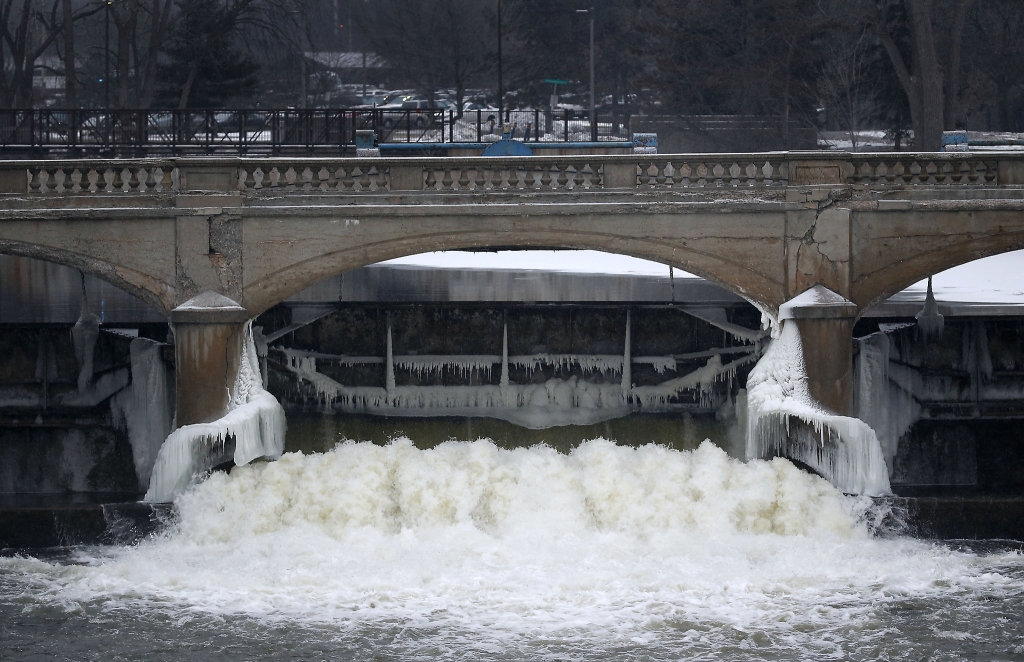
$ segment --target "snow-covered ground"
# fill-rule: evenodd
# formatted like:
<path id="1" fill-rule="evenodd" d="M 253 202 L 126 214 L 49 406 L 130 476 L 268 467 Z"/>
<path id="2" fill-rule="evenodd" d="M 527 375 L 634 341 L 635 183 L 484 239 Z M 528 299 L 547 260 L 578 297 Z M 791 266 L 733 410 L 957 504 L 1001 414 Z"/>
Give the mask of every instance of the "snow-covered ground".
<path id="1" fill-rule="evenodd" d="M 457 251 L 425 253 L 392 260 L 381 264 L 393 265 L 424 266 L 438 268 L 496 270 L 502 269 L 659 276 L 668 277 L 668 267 L 662 264 L 622 255 L 583 250 L 579 251 L 513 251 L 479 252 Z M 1024 251 L 1016 251 L 979 260 L 945 271 L 933 277 L 934 294 L 940 303 L 1018 305 L 1024 307 Z M 928 281 L 923 280 L 891 298 L 902 303 L 924 301 Z M 674 278 L 698 278 L 686 272 L 674 270 Z"/>

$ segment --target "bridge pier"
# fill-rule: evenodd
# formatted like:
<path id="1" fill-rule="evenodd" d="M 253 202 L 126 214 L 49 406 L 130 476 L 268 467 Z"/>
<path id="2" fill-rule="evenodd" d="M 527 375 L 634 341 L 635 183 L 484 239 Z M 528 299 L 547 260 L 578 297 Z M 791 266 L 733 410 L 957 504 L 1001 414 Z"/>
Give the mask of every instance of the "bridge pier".
<path id="1" fill-rule="evenodd" d="M 226 413 L 238 373 L 248 312 L 234 301 L 214 292 L 204 292 L 171 311 L 171 319 L 175 340 L 176 390 L 176 422 L 178 427 L 214 421 Z"/>
<path id="2" fill-rule="evenodd" d="M 825 287 L 817 285 L 780 306 L 780 324 L 795 324 L 799 330 L 810 395 L 818 402 L 833 413 L 844 416 L 853 416 L 853 385 L 852 334 L 858 310 L 855 304 Z"/>

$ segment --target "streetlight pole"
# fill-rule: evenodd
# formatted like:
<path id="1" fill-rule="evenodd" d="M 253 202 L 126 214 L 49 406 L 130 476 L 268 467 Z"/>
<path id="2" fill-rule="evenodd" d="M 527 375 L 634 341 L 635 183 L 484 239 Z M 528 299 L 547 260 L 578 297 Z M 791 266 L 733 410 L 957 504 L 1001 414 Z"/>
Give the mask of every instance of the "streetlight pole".
<path id="1" fill-rule="evenodd" d="M 113 0 L 107 0 L 105 11 L 105 60 L 104 83 L 104 107 L 108 112 L 110 108 L 109 95 L 110 65 L 110 45 L 109 40 L 110 32 L 109 28 L 110 18 L 110 11 Z"/>
<path id="2" fill-rule="evenodd" d="M 594 7 L 584 10 L 576 10 L 577 13 L 585 13 L 589 15 L 589 26 L 590 30 L 589 39 L 589 52 L 590 60 L 589 64 L 590 72 L 590 99 L 589 116 L 591 128 L 591 142 L 597 142 L 597 128 L 595 104 L 595 57 L 594 34 L 595 21 L 594 14 Z"/>
<path id="3" fill-rule="evenodd" d="M 498 57 L 498 107 L 499 111 L 498 124 L 502 127 L 501 132 L 503 133 L 504 114 L 503 97 L 503 78 L 502 55 L 502 21 L 501 0 L 497 0 L 497 9 Z"/>

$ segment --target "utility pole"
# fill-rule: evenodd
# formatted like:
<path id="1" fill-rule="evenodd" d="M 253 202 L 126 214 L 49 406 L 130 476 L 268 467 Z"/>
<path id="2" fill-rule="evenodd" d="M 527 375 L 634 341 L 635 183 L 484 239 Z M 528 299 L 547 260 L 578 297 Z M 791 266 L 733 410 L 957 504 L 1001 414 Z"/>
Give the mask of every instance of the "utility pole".
<path id="1" fill-rule="evenodd" d="M 503 97 L 503 82 L 502 59 L 502 21 L 501 0 L 497 0 L 497 22 L 498 44 L 498 106 L 499 112 L 498 123 L 502 128 L 503 133 L 504 114 Z"/>
<path id="2" fill-rule="evenodd" d="M 594 17 L 594 7 L 588 9 L 582 10 L 576 10 L 576 13 L 585 13 L 589 15 L 589 20 L 590 33 L 589 37 L 590 73 L 590 101 L 589 116 L 591 128 L 591 142 L 597 142 L 597 126 L 595 104 L 595 61 L 594 28 L 595 24 Z"/>

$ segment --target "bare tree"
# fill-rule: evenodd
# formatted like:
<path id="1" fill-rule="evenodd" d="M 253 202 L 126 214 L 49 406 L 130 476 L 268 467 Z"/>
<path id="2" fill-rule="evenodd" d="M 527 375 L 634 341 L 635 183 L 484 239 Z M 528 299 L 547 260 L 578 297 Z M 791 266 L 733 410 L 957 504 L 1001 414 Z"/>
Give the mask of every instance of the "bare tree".
<path id="1" fill-rule="evenodd" d="M 472 81 L 493 67 L 495 39 L 493 15 L 486 4 L 471 0 L 424 0 L 412 3 L 402 0 L 381 0 L 368 6 L 360 21 L 370 46 L 380 57 L 385 58 L 400 77 L 428 96 L 432 103 L 439 87 L 449 85 L 453 86 L 460 115 L 466 89 Z"/>
<path id="2" fill-rule="evenodd" d="M 944 129 L 954 126 L 958 113 L 957 97 L 959 93 L 961 64 L 961 45 L 967 14 L 974 0 L 956 0 L 946 34 L 936 26 L 937 14 L 933 0 L 883 0 L 879 5 L 875 26 L 876 33 L 892 64 L 909 102 L 917 149 L 937 152 L 941 147 L 941 135 Z M 897 41 L 898 36 L 904 36 L 905 49 Z M 939 52 L 947 53 L 944 59 Z"/>
<path id="3" fill-rule="evenodd" d="M 862 120 L 869 114 L 874 95 L 873 81 L 868 77 L 867 65 L 868 47 L 866 30 L 862 30 L 860 34 L 836 33 L 824 45 L 825 56 L 821 68 L 818 88 L 830 116 L 838 120 L 850 136 L 852 151 L 857 151 L 857 133 L 862 127 Z"/>
<path id="4" fill-rule="evenodd" d="M 30 107 L 34 104 L 33 91 L 33 78 L 37 60 L 46 53 L 65 32 L 65 25 L 72 24 L 77 20 L 98 11 L 98 7 L 92 2 L 77 10 L 69 12 L 67 7 L 62 7 L 61 0 L 0 0 L 0 101 L 7 107 Z"/>

